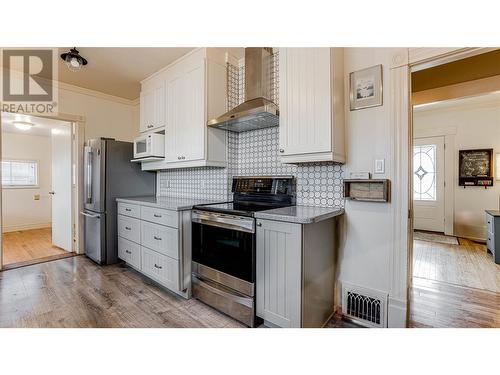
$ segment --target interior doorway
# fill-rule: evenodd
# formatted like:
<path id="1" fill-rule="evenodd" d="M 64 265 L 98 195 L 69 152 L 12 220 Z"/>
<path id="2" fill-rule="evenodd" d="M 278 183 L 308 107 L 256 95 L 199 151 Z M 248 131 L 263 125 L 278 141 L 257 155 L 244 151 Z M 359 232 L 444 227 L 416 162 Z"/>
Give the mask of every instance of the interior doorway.
<path id="1" fill-rule="evenodd" d="M 412 103 L 412 163 L 410 183 L 413 196 L 413 231 L 410 304 L 410 325 L 416 327 L 500 327 L 500 312 L 497 305 L 500 300 L 500 267 L 487 243 L 491 236 L 487 222 L 486 210 L 499 210 L 500 184 L 500 169 L 496 174 L 493 164 L 500 156 L 500 53 L 498 50 L 458 60 L 426 65 L 426 69 L 416 69 L 411 73 Z M 464 154 L 469 155 L 465 169 L 462 161 Z"/>
<path id="2" fill-rule="evenodd" d="M 74 209 L 74 191 L 75 180 L 73 156 L 75 124 L 69 122 L 46 118 L 7 113 L 2 113 L 2 261 L 4 270 L 74 255 L 75 250 Z"/>

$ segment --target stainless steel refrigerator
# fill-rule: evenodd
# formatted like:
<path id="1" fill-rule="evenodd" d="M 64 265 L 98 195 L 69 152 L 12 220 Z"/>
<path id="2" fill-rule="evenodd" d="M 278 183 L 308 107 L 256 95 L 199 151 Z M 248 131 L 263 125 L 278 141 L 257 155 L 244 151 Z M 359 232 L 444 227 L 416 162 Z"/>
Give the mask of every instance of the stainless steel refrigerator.
<path id="1" fill-rule="evenodd" d="M 156 186 L 156 173 L 142 171 L 139 164 L 130 162 L 133 157 L 133 143 L 118 141 L 107 138 L 89 139 L 85 144 L 84 151 L 84 211 L 80 213 L 85 217 L 84 242 L 85 254 L 99 264 L 112 264 L 117 262 L 117 206 L 115 198 L 148 195 L 154 195 Z"/>

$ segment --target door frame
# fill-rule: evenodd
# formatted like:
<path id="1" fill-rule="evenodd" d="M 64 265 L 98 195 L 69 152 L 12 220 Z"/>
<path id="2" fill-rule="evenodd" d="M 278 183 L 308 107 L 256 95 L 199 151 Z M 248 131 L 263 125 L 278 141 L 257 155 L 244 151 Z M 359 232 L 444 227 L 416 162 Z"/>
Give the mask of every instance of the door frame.
<path id="1" fill-rule="evenodd" d="M 390 275 L 389 290 L 388 320 L 389 327 L 407 327 L 409 322 L 410 304 L 410 295 L 412 282 L 413 231 L 412 166 L 410 155 L 413 149 L 413 109 L 411 103 L 411 73 L 420 70 L 492 51 L 499 48 L 402 48 L 396 50 L 392 57 L 390 67 L 390 98 L 389 102 L 391 131 L 390 137 L 392 166 L 393 186 L 391 211 L 393 220 L 392 237 L 389 264 Z"/>
<path id="2" fill-rule="evenodd" d="M 85 139 L 85 120 L 84 116 L 62 113 L 56 115 L 52 116 L 42 116 L 46 118 L 63 121 L 71 123 L 72 141 L 71 159 L 72 169 L 75 164 L 75 182 L 72 186 L 72 234 L 73 238 L 72 251 L 77 254 L 84 254 L 83 237 L 83 229 L 84 222 L 80 217 L 79 213 L 83 208 L 83 147 Z M 3 189 L 0 183 L 0 272 L 3 268 L 3 235 L 2 231 L 3 225 L 2 197 Z M 2 154 L 1 144 L 2 138 L 2 132 L 1 115 L 0 118 L 0 158 Z"/>

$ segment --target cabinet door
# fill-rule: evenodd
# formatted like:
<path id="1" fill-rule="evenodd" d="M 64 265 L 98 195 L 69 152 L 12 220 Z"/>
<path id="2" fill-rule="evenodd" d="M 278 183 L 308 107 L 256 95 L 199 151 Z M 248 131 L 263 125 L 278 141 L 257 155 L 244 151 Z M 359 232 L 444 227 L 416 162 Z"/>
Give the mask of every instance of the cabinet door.
<path id="1" fill-rule="evenodd" d="M 156 81 L 148 82 L 146 87 L 143 87 L 140 96 L 140 131 L 144 132 L 156 129 L 165 126 L 165 83 L 163 78 L 158 78 Z"/>
<path id="2" fill-rule="evenodd" d="M 206 131 L 205 110 L 205 60 L 200 58 L 193 61 L 189 60 L 181 62 L 175 67 L 167 80 L 166 87 L 167 116 L 166 139 L 166 162 L 182 162 L 205 159 L 205 135 Z"/>
<path id="3" fill-rule="evenodd" d="M 165 82 L 163 78 L 158 80 L 155 85 L 153 89 L 153 118 L 152 120 L 154 128 L 164 127 L 166 120 L 166 113 L 165 90 Z"/>
<path id="4" fill-rule="evenodd" d="M 257 250 L 256 277 L 257 299 L 256 310 L 259 317 L 278 326 L 290 328 L 301 326 L 301 224 L 296 224 L 272 221 L 259 219 L 257 223 Z"/>
<path id="5" fill-rule="evenodd" d="M 332 152 L 332 128 L 331 79 L 330 48 L 281 48 L 279 53 L 280 79 L 280 154 L 284 156 L 328 152 Z"/>
<path id="6" fill-rule="evenodd" d="M 171 71 L 166 81 L 166 116 L 165 139 L 165 162 L 180 162 L 180 156 L 178 152 L 179 134 L 182 130 L 179 124 L 182 123 L 183 110 L 182 105 L 182 75 L 175 71 Z"/>
<path id="7" fill-rule="evenodd" d="M 183 104 L 185 113 L 183 117 L 182 131 L 180 139 L 180 153 L 184 159 L 183 161 L 205 159 L 205 135 L 206 131 L 205 110 L 205 59 L 199 59 L 199 60 L 187 65 L 183 71 L 183 79 L 184 99 Z"/>
<path id="8" fill-rule="evenodd" d="M 145 132 L 149 130 L 147 126 L 151 126 L 152 122 L 153 103 L 154 99 L 152 91 L 141 91 L 140 96 L 140 132 Z"/>

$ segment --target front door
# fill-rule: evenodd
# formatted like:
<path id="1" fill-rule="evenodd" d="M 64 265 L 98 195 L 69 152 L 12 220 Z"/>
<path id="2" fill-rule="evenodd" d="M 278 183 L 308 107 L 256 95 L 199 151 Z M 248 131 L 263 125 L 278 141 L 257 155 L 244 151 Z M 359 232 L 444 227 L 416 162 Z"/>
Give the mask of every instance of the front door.
<path id="1" fill-rule="evenodd" d="M 414 229 L 438 232 L 444 232 L 444 173 L 445 169 L 444 160 L 444 137 L 430 137 L 426 138 L 414 138 L 413 169 L 414 225 Z"/>

